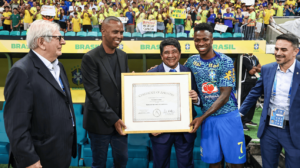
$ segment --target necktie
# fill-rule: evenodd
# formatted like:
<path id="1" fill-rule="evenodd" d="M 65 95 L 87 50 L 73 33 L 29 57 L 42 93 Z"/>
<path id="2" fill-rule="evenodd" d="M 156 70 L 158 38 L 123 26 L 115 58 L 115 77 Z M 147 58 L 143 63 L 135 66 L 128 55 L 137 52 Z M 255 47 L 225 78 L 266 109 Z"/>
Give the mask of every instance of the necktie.
<path id="1" fill-rule="evenodd" d="M 178 72 L 174 69 L 170 69 L 169 73 L 170 72 Z"/>

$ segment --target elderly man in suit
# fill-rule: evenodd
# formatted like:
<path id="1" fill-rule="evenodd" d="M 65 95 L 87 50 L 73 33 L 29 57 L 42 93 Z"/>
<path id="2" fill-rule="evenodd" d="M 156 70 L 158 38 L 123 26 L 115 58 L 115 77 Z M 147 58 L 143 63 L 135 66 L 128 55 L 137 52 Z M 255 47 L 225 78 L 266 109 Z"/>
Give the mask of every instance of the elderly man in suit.
<path id="1" fill-rule="evenodd" d="M 4 117 L 5 127 L 10 143 L 10 163 L 15 168 L 68 168 L 71 161 L 71 156 L 76 157 L 76 131 L 74 113 L 68 80 L 63 65 L 56 59 L 62 54 L 61 49 L 65 42 L 60 33 L 58 25 L 48 21 L 40 20 L 32 23 L 26 38 L 28 46 L 30 50 L 28 54 L 20 60 L 15 63 L 7 76 L 4 93 L 6 101 L 6 105 L 4 111 Z"/>
<path id="2" fill-rule="evenodd" d="M 295 59 L 297 54 L 299 51 L 299 43 L 297 38 L 290 34 L 282 34 L 276 38 L 275 53 L 276 62 L 261 67 L 261 77 L 252 89 L 241 106 L 240 111 L 241 115 L 245 115 L 261 95 L 264 94 L 264 104 L 257 135 L 260 139 L 262 160 L 264 167 L 278 167 L 278 159 L 283 147 L 285 150 L 285 155 L 286 167 L 290 168 L 293 167 L 298 167 L 300 164 L 300 123 L 299 125 L 300 115 L 299 111 L 300 107 L 300 96 L 299 98 L 300 90 L 300 62 Z"/>
<path id="3" fill-rule="evenodd" d="M 179 168 L 193 168 L 194 166 L 193 155 L 194 141 L 196 137 L 196 133 L 153 133 L 149 135 L 151 140 L 153 151 L 153 168 L 170 168 L 170 158 L 172 145 L 174 144 L 176 152 L 177 158 L 177 163 Z M 169 38 L 162 41 L 160 45 L 160 49 L 161 57 L 163 63 L 159 65 L 155 68 L 148 71 L 149 72 L 190 72 L 189 68 L 185 67 L 179 63 L 181 56 L 181 49 L 180 44 L 175 38 Z M 200 105 L 200 100 L 197 93 L 198 92 L 196 84 L 192 73 L 192 89 L 189 94 L 194 104 Z M 193 105 L 193 119 L 197 115 Z"/>
<path id="4" fill-rule="evenodd" d="M 102 44 L 98 47 L 90 51 L 83 56 L 81 68 L 82 67 L 83 82 L 86 93 L 86 98 L 83 122 L 83 126 L 88 132 L 91 142 L 92 155 L 93 159 L 92 168 L 106 168 L 107 153 L 109 144 L 111 144 L 115 168 L 126 168 L 128 158 L 127 137 L 122 131 L 122 127 L 126 128 L 121 118 L 121 72 L 129 72 L 126 53 L 119 49 L 117 49 L 123 38 L 123 33 L 124 31 L 122 22 L 117 18 L 112 16 L 105 19 L 102 24 Z"/>

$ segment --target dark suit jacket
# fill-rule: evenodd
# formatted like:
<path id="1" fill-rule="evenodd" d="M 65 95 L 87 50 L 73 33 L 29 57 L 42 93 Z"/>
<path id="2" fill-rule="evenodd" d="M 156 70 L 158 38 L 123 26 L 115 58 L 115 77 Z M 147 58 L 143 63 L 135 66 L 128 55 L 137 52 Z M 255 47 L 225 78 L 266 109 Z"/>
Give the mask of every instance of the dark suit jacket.
<path id="1" fill-rule="evenodd" d="M 51 168 L 58 167 L 63 168 L 69 167 L 71 160 L 71 155 L 76 158 L 77 150 L 76 129 L 72 124 L 70 109 L 74 117 L 74 112 L 67 77 L 63 65 L 59 62 L 60 70 L 60 76 L 65 87 L 66 93 L 64 93 L 55 79 L 49 70 L 32 50 L 26 56 L 14 64 L 7 77 L 5 87 L 4 93 L 6 101 L 6 105 L 4 111 L 4 119 L 6 131 L 10 142 L 10 160 L 14 161 L 17 167 L 23 168 L 31 165 L 40 160 L 43 168 Z"/>
<path id="2" fill-rule="evenodd" d="M 168 140 L 170 136 L 170 134 L 168 133 L 163 133 L 163 134 L 156 136 L 152 136 L 150 133 L 150 137 L 152 141 L 159 143 L 166 143 Z M 191 143 L 192 142 L 195 140 L 196 136 L 196 135 L 194 132 L 193 134 L 189 133 L 184 133 L 184 136 L 187 141 Z M 155 68 L 147 72 L 165 72 L 165 70 L 163 66 L 163 63 L 161 64 Z M 191 74 L 192 78 L 191 80 L 192 82 L 192 89 L 196 91 L 199 94 L 194 78 L 193 74 Z M 179 64 L 180 68 L 180 72 L 191 72 L 189 68 L 182 66 L 184 65 Z M 193 118 L 195 118 L 197 114 L 195 110 L 193 104 L 192 106 L 192 110 Z"/>
<path id="3" fill-rule="evenodd" d="M 84 113 L 83 122 L 83 127 L 88 131 L 99 134 L 111 134 L 115 130 L 114 126 L 115 122 L 121 119 L 121 86 L 118 86 L 115 76 L 111 67 L 109 61 L 108 57 L 102 45 L 90 51 L 83 56 L 81 67 L 83 78 L 83 82 L 85 89 L 86 93 L 86 97 Z M 121 72 L 120 72 L 118 74 L 121 79 L 121 73 L 122 72 L 129 72 L 128 65 L 128 59 L 126 53 L 121 50 L 116 49 L 118 59 L 118 63 Z"/>
<path id="4" fill-rule="evenodd" d="M 263 109 L 260 120 L 260 123 L 257 135 L 260 139 L 263 136 L 264 130 L 267 123 L 267 119 L 269 106 L 272 90 L 272 88 L 277 68 L 278 64 L 275 62 L 262 66 L 261 71 L 261 76 L 246 98 L 241 107 L 239 111 L 244 115 L 249 111 L 250 107 L 254 105 L 261 94 L 264 94 L 264 104 Z M 291 138 L 293 143 L 296 148 L 300 149 L 300 132 L 299 134 L 300 126 L 300 112 L 299 114 L 300 106 L 300 86 L 299 88 L 300 82 L 300 75 L 298 75 L 300 71 L 300 62 L 296 61 L 291 93 L 289 119 L 290 132 Z"/>

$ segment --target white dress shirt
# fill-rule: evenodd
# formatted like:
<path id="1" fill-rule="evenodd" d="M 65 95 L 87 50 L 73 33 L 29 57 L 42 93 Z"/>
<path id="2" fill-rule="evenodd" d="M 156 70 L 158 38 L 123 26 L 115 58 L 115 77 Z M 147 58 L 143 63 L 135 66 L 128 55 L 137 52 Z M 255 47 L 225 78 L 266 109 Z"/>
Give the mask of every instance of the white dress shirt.
<path id="1" fill-rule="evenodd" d="M 169 67 L 163 63 L 163 65 L 165 72 L 170 72 L 170 71 L 172 68 Z M 176 68 L 173 69 L 176 70 L 176 72 L 180 72 L 180 69 L 179 62 Z M 198 99 L 197 103 L 192 103 L 199 106 L 200 104 L 200 98 L 198 95 Z"/>
<path id="2" fill-rule="evenodd" d="M 54 78 L 57 82 L 61 88 L 62 88 L 61 84 L 59 80 L 60 74 L 60 68 L 58 64 L 58 59 L 57 59 L 52 63 L 42 56 L 33 50 L 32 50 L 40 59 L 49 70 L 53 76 Z"/>
<path id="3" fill-rule="evenodd" d="M 286 107 L 288 107 L 289 109 L 290 103 L 289 97 L 288 99 L 290 89 L 292 82 L 295 66 L 296 61 L 294 59 L 294 63 L 288 68 L 286 72 L 284 72 L 280 70 L 280 66 L 278 65 L 276 72 L 277 85 L 276 86 L 276 95 L 274 99 L 273 94 L 273 88 L 274 84 L 273 83 L 272 89 L 270 103 L 268 113 L 269 116 L 271 113 L 271 108 L 275 106 Z M 286 112 L 285 115 L 285 120 L 289 120 L 289 112 Z"/>
<path id="4" fill-rule="evenodd" d="M 163 63 L 163 65 L 165 72 L 170 72 L 171 69 L 173 69 L 169 67 Z M 180 72 L 180 69 L 179 62 L 177 66 L 175 69 L 177 72 Z"/>

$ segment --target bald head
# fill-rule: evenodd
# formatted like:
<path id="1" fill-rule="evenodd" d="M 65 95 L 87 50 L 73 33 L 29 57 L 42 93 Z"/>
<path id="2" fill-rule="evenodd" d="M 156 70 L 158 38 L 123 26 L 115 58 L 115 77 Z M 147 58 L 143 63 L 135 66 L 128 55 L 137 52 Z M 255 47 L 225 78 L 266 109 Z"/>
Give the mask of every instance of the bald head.
<path id="1" fill-rule="evenodd" d="M 123 39 L 123 33 L 124 31 L 122 22 L 117 18 L 112 16 L 105 18 L 105 19 L 102 24 L 102 44 L 106 47 L 104 48 L 111 50 L 105 52 L 109 52 L 111 51 L 113 53 L 115 49 L 116 49 Z"/>
<path id="2" fill-rule="evenodd" d="M 107 27 L 111 22 L 111 21 L 120 22 L 122 24 L 121 20 L 116 17 L 112 16 L 108 16 L 110 17 L 106 17 L 103 22 L 102 24 L 103 28 Z"/>

